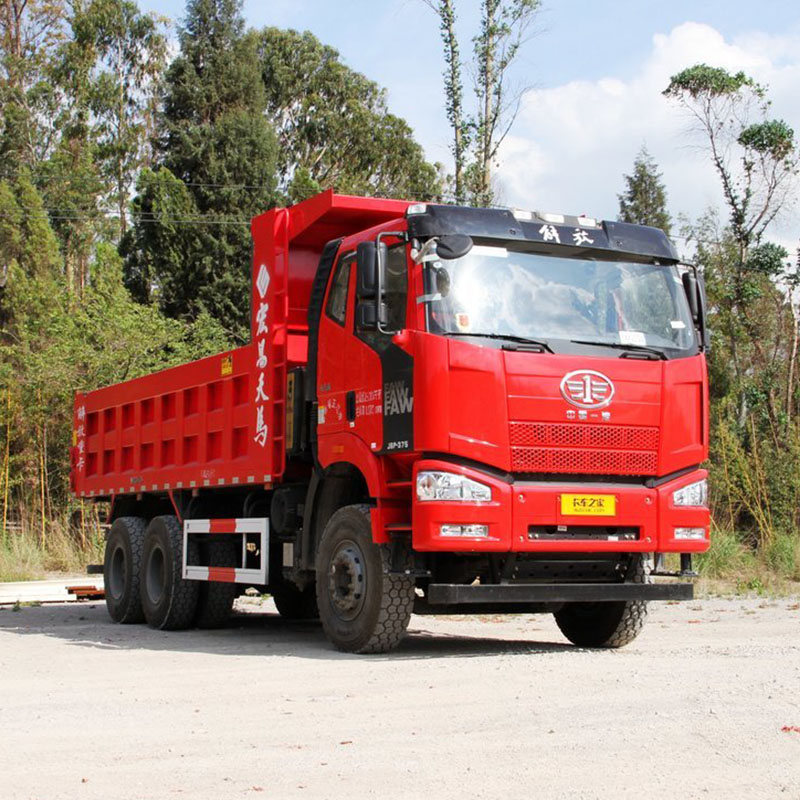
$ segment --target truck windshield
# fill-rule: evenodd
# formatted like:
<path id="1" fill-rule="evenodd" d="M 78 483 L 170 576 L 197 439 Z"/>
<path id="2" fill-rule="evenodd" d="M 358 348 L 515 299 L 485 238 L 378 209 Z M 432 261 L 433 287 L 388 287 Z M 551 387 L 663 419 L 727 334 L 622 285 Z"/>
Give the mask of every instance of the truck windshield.
<path id="1" fill-rule="evenodd" d="M 593 344 L 625 345 L 662 349 L 690 350 L 695 344 L 694 329 L 677 267 L 625 262 L 570 258 L 516 251 L 502 247 L 476 246 L 461 259 L 436 261 L 428 265 L 436 292 L 429 306 L 429 329 L 435 333 L 518 337 L 539 340 L 565 340 Z"/>

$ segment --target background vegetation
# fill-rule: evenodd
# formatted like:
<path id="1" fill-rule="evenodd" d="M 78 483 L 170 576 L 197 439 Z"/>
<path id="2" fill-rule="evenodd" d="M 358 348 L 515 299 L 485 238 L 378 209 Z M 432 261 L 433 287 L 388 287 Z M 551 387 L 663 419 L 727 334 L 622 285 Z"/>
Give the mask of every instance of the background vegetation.
<path id="1" fill-rule="evenodd" d="M 73 569 L 100 556 L 97 519 L 68 494 L 68 454 L 73 394 L 222 350 L 246 340 L 251 217 L 271 207 L 296 202 L 330 186 L 342 192 L 488 204 L 494 202 L 493 170 L 499 147 L 513 122 L 523 88 L 509 82 L 509 68 L 525 45 L 540 5 L 538 0 L 482 0 L 480 24 L 467 51 L 456 38 L 457 0 L 424 0 L 441 28 L 444 88 L 455 173 L 427 161 L 407 122 L 389 113 L 384 90 L 342 62 L 337 52 L 310 34 L 273 28 L 246 30 L 239 0 L 189 0 L 170 54 L 170 22 L 141 12 L 133 0 L 0 0 L 0 580 L 28 577 L 50 569 Z M 756 589 L 779 577 L 800 579 L 800 381 L 797 357 L 800 310 L 800 259 L 767 240 L 768 225 L 787 205 L 797 172 L 798 150 L 793 131 L 769 114 L 767 91 L 745 76 L 697 64 L 674 76 L 664 93 L 692 123 L 686 135 L 699 137 L 718 173 L 726 204 L 698 220 L 674 222 L 667 210 L 667 190 L 650 155 L 643 149 L 621 182 L 620 218 L 671 230 L 705 274 L 714 336 L 710 359 L 712 398 L 712 504 L 716 536 L 702 567 L 711 576 L 734 576 Z M 465 94 L 462 73 L 473 82 Z"/>

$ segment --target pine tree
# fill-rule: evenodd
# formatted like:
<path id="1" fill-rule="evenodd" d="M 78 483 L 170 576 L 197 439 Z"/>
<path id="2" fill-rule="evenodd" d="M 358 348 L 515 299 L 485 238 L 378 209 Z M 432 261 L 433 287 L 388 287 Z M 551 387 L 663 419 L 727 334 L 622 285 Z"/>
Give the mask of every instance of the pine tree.
<path id="1" fill-rule="evenodd" d="M 671 219 L 666 207 L 666 192 L 661 175 L 654 160 L 644 145 L 636 156 L 632 175 L 624 175 L 626 187 L 624 192 L 618 195 L 619 205 L 619 213 L 618 217 L 620 221 L 651 226 L 659 228 L 669 235 L 671 227 Z"/>
<path id="2" fill-rule="evenodd" d="M 240 0 L 190 0 L 180 33 L 181 50 L 166 74 L 164 108 L 158 131 L 156 166 L 169 171 L 160 183 L 145 175 L 135 207 L 140 215 L 122 245 L 126 256 L 126 282 L 139 298 L 146 299 L 154 285 L 162 309 L 173 316 L 194 319 L 205 310 L 222 324 L 234 341 L 244 341 L 248 336 L 251 245 L 249 219 L 276 204 L 277 143 L 271 127 L 264 115 L 265 98 L 254 34 L 245 33 Z M 165 213 L 162 201 L 174 212 Z"/>

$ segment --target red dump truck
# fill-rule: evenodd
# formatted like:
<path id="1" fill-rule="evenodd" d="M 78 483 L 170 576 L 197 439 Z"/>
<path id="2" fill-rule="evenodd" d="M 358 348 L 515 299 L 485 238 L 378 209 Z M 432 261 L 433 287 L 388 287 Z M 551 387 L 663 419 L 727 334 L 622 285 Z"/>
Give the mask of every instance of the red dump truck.
<path id="1" fill-rule="evenodd" d="M 75 397 L 71 482 L 77 497 L 111 502 L 104 568 L 108 612 L 117 623 L 145 622 L 159 630 L 223 625 L 237 595 L 250 586 L 271 594 L 282 616 L 319 619 L 330 642 L 346 652 L 387 652 L 401 641 L 412 614 L 551 612 L 566 637 L 578 646 L 615 647 L 631 641 L 643 626 L 648 601 L 691 598 L 692 582 L 654 578 L 692 576 L 691 555 L 709 547 L 706 458 L 708 445 L 707 341 L 702 281 L 659 229 L 523 210 L 484 209 L 337 195 L 328 191 L 293 207 L 270 211 L 252 220 L 252 342 L 238 349 Z"/>

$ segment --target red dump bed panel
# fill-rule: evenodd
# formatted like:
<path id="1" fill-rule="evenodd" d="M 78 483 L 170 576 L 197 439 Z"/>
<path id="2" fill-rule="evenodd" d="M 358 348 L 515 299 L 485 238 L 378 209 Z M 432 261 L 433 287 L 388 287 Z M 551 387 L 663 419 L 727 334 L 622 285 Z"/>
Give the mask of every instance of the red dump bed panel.
<path id="1" fill-rule="evenodd" d="M 253 345 L 76 397 L 73 460 L 73 489 L 80 496 L 96 496 L 145 491 L 268 482 L 272 480 L 272 437 L 267 430 L 263 447 L 253 417 L 253 397 L 258 387 L 258 373 L 253 367 L 254 358 Z"/>
<path id="2" fill-rule="evenodd" d="M 287 371 L 307 363 L 307 305 L 320 253 L 329 240 L 348 235 L 403 215 L 408 202 L 340 196 L 327 192 L 289 209 L 276 209 L 253 219 L 252 229 L 254 245 L 251 305 L 252 343 L 238 349 L 78 396 L 75 400 L 71 480 L 73 492 L 81 497 L 276 482 L 285 470 L 285 392 Z"/>

